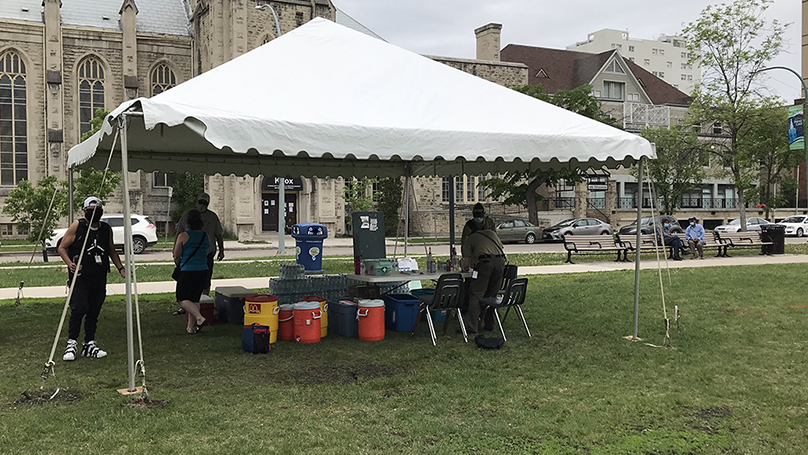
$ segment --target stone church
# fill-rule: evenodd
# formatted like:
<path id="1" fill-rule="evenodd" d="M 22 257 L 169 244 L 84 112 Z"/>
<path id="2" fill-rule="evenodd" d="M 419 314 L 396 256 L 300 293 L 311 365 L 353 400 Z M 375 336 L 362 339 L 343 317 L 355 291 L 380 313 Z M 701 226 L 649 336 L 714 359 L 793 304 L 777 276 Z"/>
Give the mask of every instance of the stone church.
<path id="1" fill-rule="evenodd" d="M 276 22 L 281 35 L 319 16 L 381 39 L 335 6 L 330 0 L 1 0 L 0 5 L 0 205 L 19 180 L 36 181 L 51 174 L 66 180 L 66 153 L 90 129 L 94 111 L 100 108 L 112 109 L 128 99 L 154 96 L 278 37 Z M 206 191 L 212 195 L 211 209 L 218 213 L 227 230 L 242 240 L 268 240 L 277 229 L 278 176 L 221 176 L 212 169 L 206 177 Z M 286 175 L 286 209 L 295 222 L 318 222 L 327 225 L 333 234 L 345 230 L 343 179 L 310 179 Z M 492 56 L 484 61 L 431 57 L 457 68 L 506 85 L 521 85 L 527 83 L 527 66 L 499 61 L 499 30 L 488 25 L 478 30 L 478 47 Z M 128 175 L 132 212 L 148 216 L 162 229 L 169 220 L 169 189 L 175 177 L 171 172 L 138 172 Z M 429 233 L 438 215 L 443 226 L 449 178 L 421 178 L 415 183 L 411 205 L 416 215 L 412 226 Z M 456 187 L 462 207 L 488 198 L 474 186 L 485 176 L 460 176 Z M 0 238 L 19 235 L 8 216 L 0 213 Z M 109 200 L 109 212 L 121 211 L 121 198 L 119 193 Z"/>

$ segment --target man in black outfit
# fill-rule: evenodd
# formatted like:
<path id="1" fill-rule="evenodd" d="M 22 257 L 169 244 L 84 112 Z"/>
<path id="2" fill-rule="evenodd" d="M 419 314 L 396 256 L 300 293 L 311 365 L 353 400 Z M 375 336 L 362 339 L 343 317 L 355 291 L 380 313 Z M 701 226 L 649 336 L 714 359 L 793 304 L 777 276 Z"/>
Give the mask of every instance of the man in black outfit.
<path id="1" fill-rule="evenodd" d="M 63 361 L 74 361 L 77 354 L 77 340 L 80 331 L 82 319 L 84 319 L 85 337 L 81 352 L 82 356 L 96 358 L 104 357 L 108 354 L 95 344 L 95 334 L 99 315 L 106 296 L 106 282 L 110 267 L 110 258 L 123 278 L 125 271 L 114 245 L 111 227 L 100 219 L 103 214 L 102 201 L 96 197 L 90 196 L 84 202 L 84 218 L 71 224 L 58 246 L 58 253 L 68 267 L 70 282 L 72 282 L 73 274 L 77 274 L 69 305 L 71 310 L 68 329 L 68 341 L 63 357 Z M 81 257 L 81 266 L 78 270 Z"/>

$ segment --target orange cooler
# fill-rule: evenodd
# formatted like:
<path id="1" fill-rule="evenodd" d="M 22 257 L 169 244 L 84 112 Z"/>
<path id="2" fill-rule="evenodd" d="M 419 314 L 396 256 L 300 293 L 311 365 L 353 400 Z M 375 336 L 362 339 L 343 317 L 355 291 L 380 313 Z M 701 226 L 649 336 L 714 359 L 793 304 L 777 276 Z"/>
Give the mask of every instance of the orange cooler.
<path id="1" fill-rule="evenodd" d="M 322 314 L 319 302 L 297 302 L 294 307 L 294 338 L 297 343 L 316 343 L 320 341 L 321 337 L 320 321 Z"/>
<path id="2" fill-rule="evenodd" d="M 294 340 L 294 304 L 284 304 L 279 306 L 279 340 L 290 341 Z"/>
<path id="3" fill-rule="evenodd" d="M 328 325 L 328 306 L 325 298 L 318 296 L 307 296 L 303 298 L 302 297 L 301 301 L 308 302 L 319 302 L 322 315 L 320 321 L 321 333 L 321 337 L 325 337 L 327 335 Z"/>
<path id="4" fill-rule="evenodd" d="M 274 343 L 277 341 L 279 325 L 279 308 L 277 304 L 277 297 L 273 295 L 263 294 L 259 294 L 246 297 L 244 307 L 244 325 L 258 324 L 270 327 L 270 343 Z"/>
<path id="5" fill-rule="evenodd" d="M 379 341 L 384 339 L 385 325 L 385 305 L 383 300 L 375 299 L 371 300 L 359 300 L 357 312 L 358 320 L 358 332 L 359 338 L 365 341 Z"/>

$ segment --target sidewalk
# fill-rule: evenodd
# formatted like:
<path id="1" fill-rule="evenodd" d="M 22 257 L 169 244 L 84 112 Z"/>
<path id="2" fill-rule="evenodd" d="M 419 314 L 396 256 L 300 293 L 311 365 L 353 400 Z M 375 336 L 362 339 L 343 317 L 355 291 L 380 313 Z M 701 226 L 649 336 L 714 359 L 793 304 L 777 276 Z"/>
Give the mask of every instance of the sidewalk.
<path id="1" fill-rule="evenodd" d="M 748 265 L 801 264 L 808 264 L 808 255 L 777 255 L 773 256 L 741 256 L 726 258 L 709 257 L 701 260 L 668 261 L 667 266 L 672 269 Z M 635 266 L 633 262 L 590 262 L 583 263 L 542 266 L 528 266 L 519 268 L 519 275 L 535 275 L 633 270 Z M 253 278 L 242 278 L 213 280 L 212 288 L 219 286 L 242 286 L 248 288 L 267 288 L 269 284 L 269 277 L 257 277 Z M 66 286 L 52 286 L 50 287 L 33 287 L 23 288 L 23 298 L 55 298 L 66 297 Z M 138 283 L 138 294 L 166 293 L 174 292 L 176 283 L 172 281 Z M 17 288 L 0 288 L 0 299 L 15 299 L 17 295 Z M 111 284 L 107 286 L 108 295 L 121 295 L 125 293 L 124 284 Z M 647 261 L 640 264 L 642 269 L 657 269 L 657 261 Z M 665 267 L 664 260 L 660 266 Z"/>

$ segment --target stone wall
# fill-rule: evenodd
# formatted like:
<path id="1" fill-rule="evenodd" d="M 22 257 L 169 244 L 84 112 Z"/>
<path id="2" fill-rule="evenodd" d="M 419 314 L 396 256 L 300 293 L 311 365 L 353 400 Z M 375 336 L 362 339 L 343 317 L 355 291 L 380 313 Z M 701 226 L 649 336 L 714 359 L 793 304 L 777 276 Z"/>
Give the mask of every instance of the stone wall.
<path id="1" fill-rule="evenodd" d="M 454 68 L 492 82 L 508 87 L 527 85 L 529 71 L 527 66 L 520 63 L 516 63 L 462 59 L 433 56 L 428 57 L 434 60 L 443 63 Z"/>

